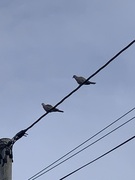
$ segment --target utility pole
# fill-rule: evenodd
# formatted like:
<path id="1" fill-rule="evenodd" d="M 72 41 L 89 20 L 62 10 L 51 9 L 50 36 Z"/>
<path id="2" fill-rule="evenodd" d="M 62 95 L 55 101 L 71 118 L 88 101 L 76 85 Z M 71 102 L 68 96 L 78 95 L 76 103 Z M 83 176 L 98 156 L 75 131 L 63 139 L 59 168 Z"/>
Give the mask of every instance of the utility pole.
<path id="1" fill-rule="evenodd" d="M 1 139 L 0 140 L 0 180 L 12 180 L 12 164 L 13 160 L 12 151 L 12 146 L 10 145 L 11 139 L 7 138 L 3 138 Z"/>

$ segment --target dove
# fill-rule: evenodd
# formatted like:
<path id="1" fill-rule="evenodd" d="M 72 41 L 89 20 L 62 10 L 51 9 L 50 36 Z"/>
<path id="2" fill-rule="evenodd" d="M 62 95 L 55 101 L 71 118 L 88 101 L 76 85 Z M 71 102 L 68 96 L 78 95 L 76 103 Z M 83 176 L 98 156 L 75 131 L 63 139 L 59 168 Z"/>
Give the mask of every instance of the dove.
<path id="1" fill-rule="evenodd" d="M 54 109 L 52 109 L 53 108 L 53 106 L 49 104 L 44 104 L 44 103 L 41 104 L 43 108 L 46 112 L 64 112 L 65 111 L 59 110 L 60 109 L 54 108 Z M 52 110 L 51 109 L 52 109 Z M 50 111 L 51 110 L 51 111 Z"/>
<path id="2" fill-rule="evenodd" d="M 96 84 L 96 82 L 87 81 L 87 82 L 85 82 L 86 80 L 84 77 L 80 76 L 73 75 L 73 77 L 77 81 L 78 84 L 81 85 L 82 83 L 84 83 L 84 85 Z M 85 82 L 85 83 L 84 83 Z"/>

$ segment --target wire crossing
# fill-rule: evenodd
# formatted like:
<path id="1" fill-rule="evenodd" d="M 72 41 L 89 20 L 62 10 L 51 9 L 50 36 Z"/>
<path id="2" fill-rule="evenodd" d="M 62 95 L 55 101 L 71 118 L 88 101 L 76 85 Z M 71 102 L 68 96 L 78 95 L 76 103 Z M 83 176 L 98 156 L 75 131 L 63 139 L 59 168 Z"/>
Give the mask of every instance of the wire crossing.
<path id="1" fill-rule="evenodd" d="M 110 150 L 98 157 L 84 165 L 73 171 L 61 178 L 58 180 L 62 180 L 70 176 L 84 168 L 89 165 L 100 159 L 105 156 L 119 148 L 127 143 L 135 138 L 135 136 L 132 136 L 132 137 L 122 143 Z"/>

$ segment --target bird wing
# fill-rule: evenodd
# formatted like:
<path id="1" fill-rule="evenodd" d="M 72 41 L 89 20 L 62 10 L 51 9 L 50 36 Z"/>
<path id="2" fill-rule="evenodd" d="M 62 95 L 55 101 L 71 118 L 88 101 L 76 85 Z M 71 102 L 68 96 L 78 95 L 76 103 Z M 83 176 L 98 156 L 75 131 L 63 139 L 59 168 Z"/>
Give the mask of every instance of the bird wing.
<path id="1" fill-rule="evenodd" d="M 87 80 L 83 77 L 81 76 L 79 77 L 78 78 L 78 82 L 81 84 L 85 81 Z"/>
<path id="2" fill-rule="evenodd" d="M 49 111 L 52 107 L 53 109 L 53 106 L 49 104 L 46 104 L 45 107 L 46 111 Z"/>

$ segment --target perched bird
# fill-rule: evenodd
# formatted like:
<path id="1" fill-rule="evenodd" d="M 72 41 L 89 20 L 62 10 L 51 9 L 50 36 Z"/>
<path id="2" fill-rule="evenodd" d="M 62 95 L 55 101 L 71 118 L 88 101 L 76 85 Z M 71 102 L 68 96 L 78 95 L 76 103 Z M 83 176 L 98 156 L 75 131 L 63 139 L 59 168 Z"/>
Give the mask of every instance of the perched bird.
<path id="1" fill-rule="evenodd" d="M 96 82 L 87 81 L 87 82 L 85 82 L 86 80 L 84 77 L 74 75 L 73 78 L 77 81 L 78 84 L 81 85 L 82 83 L 84 83 L 84 85 L 96 84 Z M 85 82 L 85 83 L 84 82 Z"/>
<path id="2" fill-rule="evenodd" d="M 43 108 L 46 112 L 64 112 L 65 111 L 59 110 L 60 109 L 54 108 L 54 109 L 52 109 L 53 108 L 53 106 L 49 104 L 44 104 L 44 103 L 41 104 Z M 52 109 L 52 110 L 51 109 Z M 50 111 L 51 110 L 51 111 Z"/>

